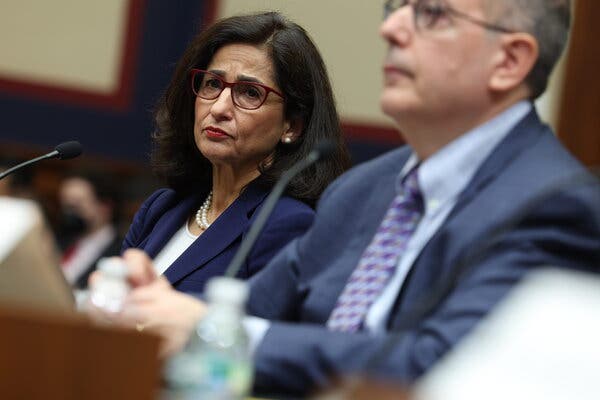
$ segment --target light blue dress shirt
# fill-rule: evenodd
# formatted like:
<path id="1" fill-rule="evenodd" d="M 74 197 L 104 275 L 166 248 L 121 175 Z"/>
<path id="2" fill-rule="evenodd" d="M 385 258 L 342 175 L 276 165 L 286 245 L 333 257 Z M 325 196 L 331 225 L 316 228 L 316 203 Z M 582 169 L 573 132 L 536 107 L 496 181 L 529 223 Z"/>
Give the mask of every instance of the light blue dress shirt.
<path id="1" fill-rule="evenodd" d="M 425 209 L 422 218 L 410 239 L 393 276 L 381 295 L 372 305 L 366 317 L 365 328 L 374 333 L 384 333 L 388 315 L 411 267 L 421 251 L 437 231 L 455 206 L 458 196 L 467 186 L 483 162 L 512 129 L 531 109 L 531 103 L 522 100 L 491 120 L 462 135 L 420 163 L 418 174 L 419 185 L 423 197 Z M 404 165 L 396 182 L 397 190 L 399 190 L 401 180 L 419 161 L 414 152 Z"/>
<path id="2" fill-rule="evenodd" d="M 512 129 L 533 108 L 529 101 L 521 101 L 485 123 L 465 133 L 420 163 L 418 175 L 419 185 L 423 197 L 425 208 L 423 216 L 407 245 L 405 252 L 399 260 L 393 276 L 381 295 L 372 305 L 367 314 L 365 322 L 365 329 L 374 334 L 381 334 L 385 332 L 387 318 L 410 269 L 420 252 L 441 226 L 455 205 L 459 195 L 466 187 L 483 162 Z M 250 339 L 250 348 L 253 353 L 269 328 L 269 321 L 260 318 L 247 317 L 244 323 Z M 419 161 L 414 152 L 402 168 L 396 182 L 398 189 L 402 179 Z"/>

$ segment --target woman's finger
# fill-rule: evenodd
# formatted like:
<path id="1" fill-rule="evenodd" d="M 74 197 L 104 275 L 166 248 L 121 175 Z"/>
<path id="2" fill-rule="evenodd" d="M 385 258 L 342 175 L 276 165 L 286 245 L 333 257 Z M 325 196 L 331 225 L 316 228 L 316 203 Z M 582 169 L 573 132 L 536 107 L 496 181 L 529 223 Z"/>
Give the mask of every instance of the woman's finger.
<path id="1" fill-rule="evenodd" d="M 138 249 L 128 249 L 123 254 L 123 259 L 126 263 L 128 267 L 128 279 L 132 287 L 137 287 L 147 285 L 155 281 L 158 277 L 154 269 L 153 263 L 149 256 L 144 252 Z"/>

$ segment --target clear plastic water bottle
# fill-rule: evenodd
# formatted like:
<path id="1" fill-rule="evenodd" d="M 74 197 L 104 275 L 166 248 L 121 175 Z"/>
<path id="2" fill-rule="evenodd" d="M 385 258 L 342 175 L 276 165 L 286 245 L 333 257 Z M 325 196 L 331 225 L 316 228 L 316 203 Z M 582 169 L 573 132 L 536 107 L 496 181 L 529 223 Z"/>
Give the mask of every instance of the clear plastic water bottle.
<path id="1" fill-rule="evenodd" d="M 106 311 L 115 313 L 121 311 L 124 300 L 130 289 L 127 279 L 127 267 L 121 259 L 116 257 L 110 258 L 103 258 L 98 261 L 97 268 L 101 273 L 99 277 L 94 283 L 90 291 L 89 300 L 93 305 Z"/>
<path id="2" fill-rule="evenodd" d="M 231 278 L 217 277 L 208 282 L 206 293 L 209 307 L 206 315 L 199 323 L 185 349 L 169 361 L 166 368 L 166 379 L 168 386 L 169 399 L 235 400 L 245 398 L 250 389 L 253 371 L 248 346 L 248 339 L 241 322 L 245 314 L 244 307 L 248 294 L 248 289 L 244 282 Z"/>

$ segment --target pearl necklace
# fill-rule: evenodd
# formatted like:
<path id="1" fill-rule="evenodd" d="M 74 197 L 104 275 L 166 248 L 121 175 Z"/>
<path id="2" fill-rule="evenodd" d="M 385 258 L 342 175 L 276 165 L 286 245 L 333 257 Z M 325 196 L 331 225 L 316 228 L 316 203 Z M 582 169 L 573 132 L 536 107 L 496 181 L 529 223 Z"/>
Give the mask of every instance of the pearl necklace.
<path id="1" fill-rule="evenodd" d="M 202 205 L 198 210 L 195 217 L 196 224 L 203 230 L 207 230 L 210 225 L 207 214 L 211 207 L 212 203 L 212 191 L 211 191 Z"/>

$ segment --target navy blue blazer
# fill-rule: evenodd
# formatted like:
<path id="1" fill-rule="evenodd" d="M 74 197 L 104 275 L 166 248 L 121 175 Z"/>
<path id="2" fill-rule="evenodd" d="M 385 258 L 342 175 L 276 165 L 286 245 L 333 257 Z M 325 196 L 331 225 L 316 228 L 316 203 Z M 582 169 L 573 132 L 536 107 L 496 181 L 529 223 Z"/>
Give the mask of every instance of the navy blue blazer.
<path id="1" fill-rule="evenodd" d="M 223 274 L 253 222 L 268 192 L 251 183 L 240 195 L 180 257 L 165 271 L 164 275 L 177 290 L 190 293 L 202 293 L 205 284 L 211 277 Z M 161 189 L 152 194 L 143 204 L 135 216 L 123 244 L 123 250 L 130 248 L 138 248 L 145 251 L 153 259 L 177 231 L 199 207 L 204 198 L 200 195 L 182 196 L 170 189 Z M 237 277 L 247 279 L 263 268 L 274 255 L 291 240 L 306 231 L 312 223 L 314 212 L 308 205 L 289 197 L 281 197 Z"/>
<path id="2" fill-rule="evenodd" d="M 307 233 L 294 241 L 275 257 L 269 265 L 251 280 L 250 313 L 273 321 L 255 352 L 256 389 L 270 392 L 301 393 L 329 383 L 330 377 L 364 372 L 371 358 L 402 323 L 403 318 L 425 301 L 437 283 L 448 278 L 464 254 L 490 241 L 498 227 L 512 219 L 519 219 L 501 237 L 501 242 L 484 253 L 457 282 L 448 295 L 425 317 L 418 320 L 396 337 L 397 341 L 374 370 L 379 376 L 392 378 L 401 383 L 410 383 L 426 371 L 480 321 L 505 294 L 529 271 L 544 265 L 589 270 L 600 267 L 600 190 L 597 186 L 577 186 L 555 191 L 532 207 L 531 200 L 566 177 L 586 174 L 585 170 L 560 144 L 532 110 L 490 155 L 461 194 L 449 216 L 423 249 L 399 293 L 389 317 L 387 335 L 375 336 L 366 332 L 342 333 L 328 331 L 324 326 L 347 280 L 378 227 L 394 195 L 395 180 L 411 151 L 407 148 L 398 149 L 349 171 L 330 185 L 321 198 L 314 223 Z M 524 218 L 516 217 L 526 210 Z"/>

